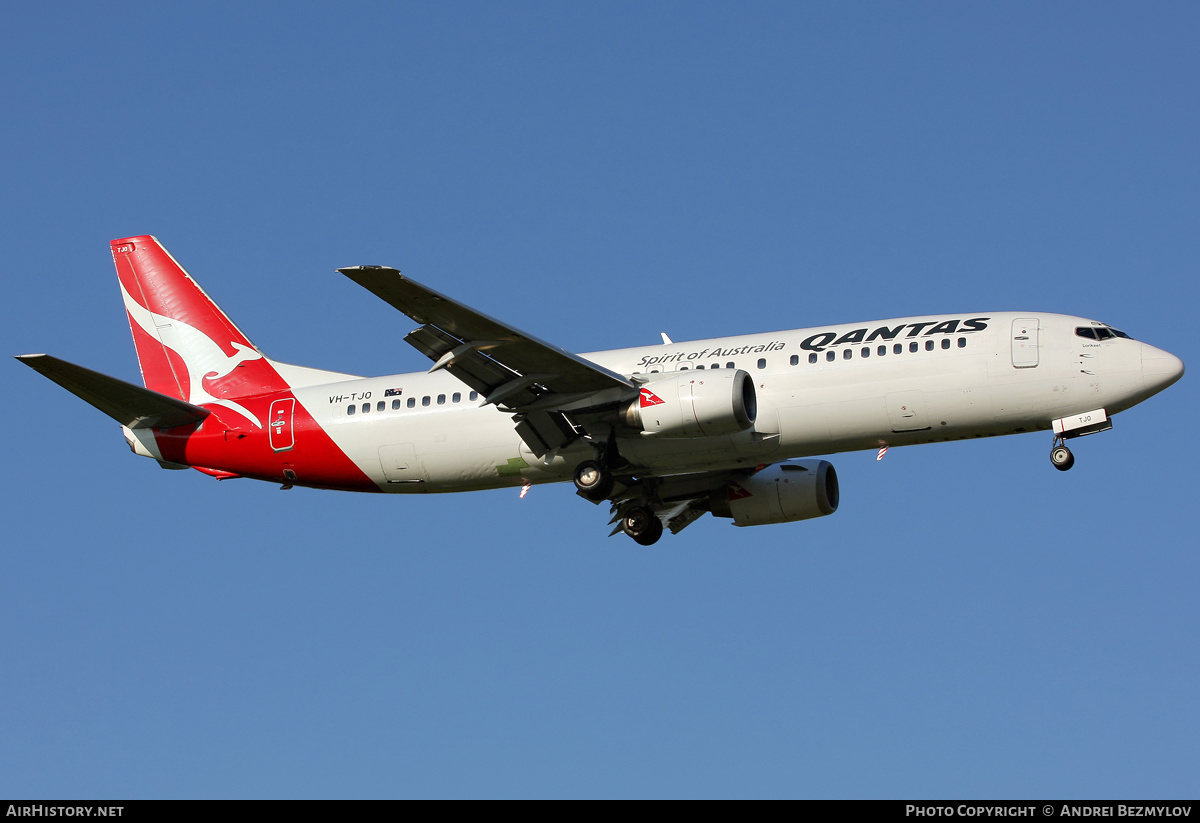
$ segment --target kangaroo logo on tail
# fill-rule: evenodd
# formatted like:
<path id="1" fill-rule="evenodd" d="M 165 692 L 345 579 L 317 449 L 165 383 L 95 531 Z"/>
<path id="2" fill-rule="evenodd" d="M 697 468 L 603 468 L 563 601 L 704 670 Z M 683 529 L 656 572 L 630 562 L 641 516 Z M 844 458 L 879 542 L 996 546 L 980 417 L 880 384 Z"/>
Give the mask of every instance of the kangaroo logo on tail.
<path id="1" fill-rule="evenodd" d="M 179 356 L 185 364 L 188 372 L 188 402 L 194 405 L 220 405 L 240 414 L 261 430 L 262 425 L 258 417 L 241 405 L 230 400 L 214 397 L 204 386 L 204 380 L 215 382 L 227 376 L 242 362 L 261 359 L 263 355 L 255 349 L 231 340 L 230 345 L 238 351 L 234 356 L 226 355 L 218 344 L 198 329 L 182 321 L 154 313 L 141 305 L 131 296 L 122 282 L 121 290 L 124 303 L 131 317 L 143 331 Z"/>

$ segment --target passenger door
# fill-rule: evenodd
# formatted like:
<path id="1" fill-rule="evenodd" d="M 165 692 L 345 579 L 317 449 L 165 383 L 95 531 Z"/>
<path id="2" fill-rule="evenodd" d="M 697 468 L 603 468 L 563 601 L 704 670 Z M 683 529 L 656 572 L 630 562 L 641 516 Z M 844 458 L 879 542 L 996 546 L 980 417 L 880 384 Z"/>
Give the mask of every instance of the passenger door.
<path id="1" fill-rule="evenodd" d="M 1039 363 L 1039 330 L 1037 318 L 1017 318 L 1012 321 L 1011 338 L 1011 352 L 1012 364 L 1014 368 L 1030 368 L 1037 367 Z"/>

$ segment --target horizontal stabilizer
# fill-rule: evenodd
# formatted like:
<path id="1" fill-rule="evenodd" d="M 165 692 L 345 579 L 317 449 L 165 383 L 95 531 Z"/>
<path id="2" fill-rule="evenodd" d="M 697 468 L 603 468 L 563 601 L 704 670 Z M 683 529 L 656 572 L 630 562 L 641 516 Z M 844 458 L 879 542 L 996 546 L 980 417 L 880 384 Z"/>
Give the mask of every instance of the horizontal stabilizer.
<path id="1" fill-rule="evenodd" d="M 122 424 L 131 428 L 168 428 L 201 421 L 209 414 L 208 410 L 148 389 L 140 387 L 45 354 L 27 354 L 16 358 Z"/>

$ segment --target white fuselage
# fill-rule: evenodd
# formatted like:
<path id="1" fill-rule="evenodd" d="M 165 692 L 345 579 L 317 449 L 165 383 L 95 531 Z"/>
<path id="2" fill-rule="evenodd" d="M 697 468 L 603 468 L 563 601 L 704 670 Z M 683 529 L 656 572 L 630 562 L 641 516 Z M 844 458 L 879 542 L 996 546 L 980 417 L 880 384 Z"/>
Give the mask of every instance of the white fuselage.
<path id="1" fill-rule="evenodd" d="M 1095 409 L 1116 413 L 1144 400 L 1178 378 L 1183 366 L 1172 355 L 1129 338 L 1094 340 L 1076 335 L 1076 328 L 1102 326 L 1094 321 L 1058 314 L 1009 312 L 917 317 L 596 352 L 581 356 L 614 372 L 652 381 L 668 373 L 691 371 L 697 381 L 714 369 L 742 368 L 753 377 L 759 410 L 753 427 L 737 435 L 675 439 L 619 428 L 617 443 L 621 456 L 649 474 L 664 475 L 757 465 L 796 457 L 1050 429 L 1053 420 Z M 444 370 L 294 387 L 295 396 L 346 455 L 383 490 L 394 492 L 446 492 L 569 480 L 574 466 L 593 452 L 584 441 L 538 459 L 517 435 L 511 415 L 489 405 Z"/>

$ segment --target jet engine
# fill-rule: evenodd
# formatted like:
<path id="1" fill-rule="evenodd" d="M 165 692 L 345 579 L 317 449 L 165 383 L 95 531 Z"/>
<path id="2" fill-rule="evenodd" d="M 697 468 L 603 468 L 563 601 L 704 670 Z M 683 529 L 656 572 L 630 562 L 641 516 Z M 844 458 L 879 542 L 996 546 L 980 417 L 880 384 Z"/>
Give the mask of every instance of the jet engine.
<path id="1" fill-rule="evenodd" d="M 752 475 L 731 479 L 725 488 L 711 493 L 710 504 L 714 516 L 732 518 L 736 526 L 746 526 L 789 522 L 829 515 L 838 509 L 839 489 L 836 473 L 832 464 L 823 460 L 796 460 L 772 465 Z"/>
<path id="2" fill-rule="evenodd" d="M 728 435 L 744 431 L 753 425 L 757 415 L 757 403 L 754 382 L 745 370 L 688 370 L 648 382 L 641 386 L 639 397 L 626 404 L 621 411 L 621 421 L 635 429 L 669 438 Z"/>

